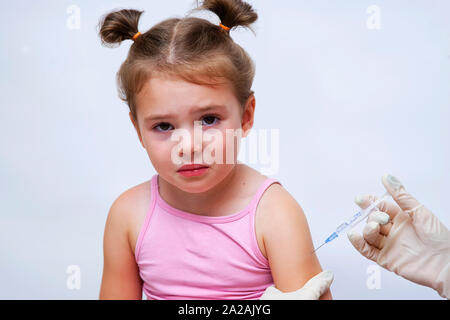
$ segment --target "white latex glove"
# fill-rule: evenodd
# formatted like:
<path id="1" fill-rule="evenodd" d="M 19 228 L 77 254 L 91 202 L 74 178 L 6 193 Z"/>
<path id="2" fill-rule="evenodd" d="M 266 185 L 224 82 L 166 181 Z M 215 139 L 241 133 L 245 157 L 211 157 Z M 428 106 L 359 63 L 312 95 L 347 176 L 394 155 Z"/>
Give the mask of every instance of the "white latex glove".
<path id="1" fill-rule="evenodd" d="M 283 292 L 279 290 L 272 285 L 266 289 L 264 293 L 260 298 L 260 300 L 318 300 L 330 287 L 333 280 L 333 273 L 330 271 L 323 271 L 309 280 L 303 287 L 295 291 L 289 292 Z"/>
<path id="2" fill-rule="evenodd" d="M 449 299 L 450 295 L 450 232 L 431 211 L 426 208 L 407 192 L 399 180 L 393 176 L 385 175 L 382 179 L 383 184 L 396 203 L 383 201 L 378 207 L 381 212 L 373 212 L 369 215 L 368 220 L 363 232 L 363 236 L 354 231 L 348 232 L 348 237 L 355 248 L 364 256 L 385 268 L 411 281 L 434 289 L 443 297 Z M 377 198 L 374 196 L 365 196 L 354 199 L 356 203 L 363 209 L 369 206 Z M 387 213 L 388 217 L 383 213 Z"/>

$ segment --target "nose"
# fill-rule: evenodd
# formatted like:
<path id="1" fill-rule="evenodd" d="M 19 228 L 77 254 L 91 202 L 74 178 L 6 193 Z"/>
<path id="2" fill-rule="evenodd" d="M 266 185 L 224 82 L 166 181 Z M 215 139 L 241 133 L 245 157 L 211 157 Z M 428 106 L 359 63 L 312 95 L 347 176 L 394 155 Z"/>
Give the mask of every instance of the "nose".
<path id="1" fill-rule="evenodd" d="M 202 130 L 201 121 L 195 121 L 194 126 L 187 129 L 188 135 L 183 138 L 187 140 L 183 145 L 184 147 L 179 149 L 179 156 L 182 157 L 184 156 L 184 152 L 188 152 L 192 163 L 202 163 L 203 142 L 203 137 Z"/>

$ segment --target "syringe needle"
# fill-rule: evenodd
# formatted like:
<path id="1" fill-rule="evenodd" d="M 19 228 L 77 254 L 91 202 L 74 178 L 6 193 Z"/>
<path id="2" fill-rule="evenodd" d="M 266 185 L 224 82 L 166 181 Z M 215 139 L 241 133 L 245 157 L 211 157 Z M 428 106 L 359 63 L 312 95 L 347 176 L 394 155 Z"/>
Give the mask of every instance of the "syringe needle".
<path id="1" fill-rule="evenodd" d="M 321 247 L 326 243 L 324 243 L 322 244 L 313 251 L 314 252 L 315 252 Z"/>

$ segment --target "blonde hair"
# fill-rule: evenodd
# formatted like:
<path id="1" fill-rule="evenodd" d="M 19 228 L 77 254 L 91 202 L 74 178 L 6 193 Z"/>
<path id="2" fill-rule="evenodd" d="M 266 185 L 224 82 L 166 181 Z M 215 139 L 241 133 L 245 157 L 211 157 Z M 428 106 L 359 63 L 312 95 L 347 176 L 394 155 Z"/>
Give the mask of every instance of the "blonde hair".
<path id="1" fill-rule="evenodd" d="M 242 47 L 235 43 L 226 30 L 219 25 L 214 24 L 205 19 L 187 16 L 183 18 L 172 18 L 164 20 L 138 36 L 130 48 L 127 58 L 122 64 L 117 74 L 117 79 L 120 98 L 127 103 L 133 117 L 137 122 L 136 103 L 136 96 L 142 88 L 145 82 L 153 76 L 163 76 L 176 77 L 189 82 L 204 85 L 214 85 L 220 83 L 224 80 L 229 82 L 238 101 L 243 108 L 246 101 L 254 93 L 251 89 L 255 73 L 255 66 L 253 61 Z M 106 14 L 100 21 L 100 35 L 103 45 L 112 46 L 128 39 L 132 39 L 138 32 L 138 25 L 140 17 L 143 12 L 131 9 L 126 9 Z M 221 23 L 231 29 L 241 26 L 251 29 L 251 25 L 259 18 L 250 4 L 240 0 L 205 0 L 201 5 L 190 11 L 207 10 L 214 12 L 219 18 Z"/>

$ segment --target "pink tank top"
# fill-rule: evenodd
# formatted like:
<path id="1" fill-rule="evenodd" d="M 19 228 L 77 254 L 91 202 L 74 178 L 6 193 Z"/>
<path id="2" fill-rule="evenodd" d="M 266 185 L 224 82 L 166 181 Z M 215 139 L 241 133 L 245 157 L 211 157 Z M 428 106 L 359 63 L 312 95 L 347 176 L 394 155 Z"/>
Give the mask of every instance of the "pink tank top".
<path id="1" fill-rule="evenodd" d="M 263 255 L 258 247 L 255 230 L 255 213 L 257 205 L 265 190 L 273 183 L 281 183 L 271 178 L 266 179 L 260 186 L 249 204 L 241 211 L 225 216 L 203 216 L 176 209 L 163 200 L 159 194 L 158 173 L 151 178 L 151 203 L 138 237 L 135 250 L 135 257 L 143 284 L 143 290 L 148 299 L 179 300 L 258 300 L 267 287 L 274 283 L 268 261 Z"/>

